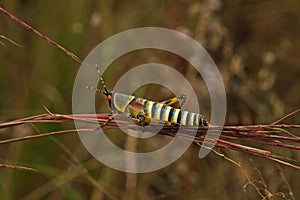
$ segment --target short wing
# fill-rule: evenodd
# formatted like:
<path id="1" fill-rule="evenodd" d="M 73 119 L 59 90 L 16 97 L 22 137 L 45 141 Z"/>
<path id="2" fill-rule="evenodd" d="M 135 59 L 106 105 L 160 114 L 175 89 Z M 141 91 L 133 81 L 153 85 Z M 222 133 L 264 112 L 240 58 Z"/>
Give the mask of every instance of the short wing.
<path id="1" fill-rule="evenodd" d="M 129 106 L 133 107 L 137 109 L 143 109 L 144 108 L 143 104 L 140 104 L 142 103 L 135 101 L 133 101 L 129 103 Z"/>

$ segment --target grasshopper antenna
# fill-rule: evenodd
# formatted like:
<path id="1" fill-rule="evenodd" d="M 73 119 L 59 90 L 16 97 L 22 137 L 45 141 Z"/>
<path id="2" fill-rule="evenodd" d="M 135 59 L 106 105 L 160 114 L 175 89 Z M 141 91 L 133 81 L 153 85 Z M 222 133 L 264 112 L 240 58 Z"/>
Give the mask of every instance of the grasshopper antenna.
<path id="1" fill-rule="evenodd" d="M 98 75 L 99 73 L 99 78 L 101 82 L 102 86 L 104 90 L 105 91 L 101 93 L 103 93 L 107 96 L 109 92 L 108 91 L 105 84 L 104 80 L 101 74 L 100 69 L 98 66 L 99 65 L 96 65 L 97 71 Z"/>
<path id="2" fill-rule="evenodd" d="M 99 89 L 94 87 L 88 86 L 85 87 L 88 89 L 89 89 L 97 91 L 97 92 L 105 94 L 107 97 L 107 93 L 102 90 Z"/>
<path id="3" fill-rule="evenodd" d="M 111 95 L 108 94 L 110 94 L 107 89 L 103 78 L 101 74 L 100 67 L 99 69 L 98 65 L 96 65 L 97 71 L 98 75 L 99 73 L 99 78 L 101 82 L 101 84 L 104 90 L 101 90 L 101 89 L 89 86 L 85 87 L 88 89 L 95 90 L 97 92 L 105 94 L 107 97 Z"/>

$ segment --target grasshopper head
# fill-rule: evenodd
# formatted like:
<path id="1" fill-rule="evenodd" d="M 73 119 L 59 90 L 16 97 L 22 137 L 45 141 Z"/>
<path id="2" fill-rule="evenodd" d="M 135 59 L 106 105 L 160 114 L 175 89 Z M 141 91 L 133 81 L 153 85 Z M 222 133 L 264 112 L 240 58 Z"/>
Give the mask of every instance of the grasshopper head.
<path id="1" fill-rule="evenodd" d="M 109 103 L 110 109 L 112 106 L 111 102 L 112 104 L 113 92 L 109 92 L 105 94 L 107 97 L 107 99 Z"/>

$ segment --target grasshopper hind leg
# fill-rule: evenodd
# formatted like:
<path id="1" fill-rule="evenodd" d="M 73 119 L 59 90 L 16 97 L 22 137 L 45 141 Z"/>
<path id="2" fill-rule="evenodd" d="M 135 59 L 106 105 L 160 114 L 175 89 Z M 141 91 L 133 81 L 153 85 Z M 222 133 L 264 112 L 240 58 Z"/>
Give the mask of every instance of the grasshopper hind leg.
<path id="1" fill-rule="evenodd" d="M 181 108 L 185 102 L 187 98 L 188 97 L 184 94 L 182 94 L 177 96 L 176 96 L 170 99 L 168 99 L 164 101 L 161 102 L 159 102 L 168 106 L 175 105 L 173 104 L 179 103 L 179 105 L 180 107 L 178 108 Z"/>

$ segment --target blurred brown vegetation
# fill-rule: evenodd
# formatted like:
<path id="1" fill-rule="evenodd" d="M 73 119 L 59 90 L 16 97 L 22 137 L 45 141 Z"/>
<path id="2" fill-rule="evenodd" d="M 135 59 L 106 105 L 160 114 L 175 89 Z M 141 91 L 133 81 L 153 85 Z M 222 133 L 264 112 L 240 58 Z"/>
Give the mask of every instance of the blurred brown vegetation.
<path id="1" fill-rule="evenodd" d="M 298 54 L 300 46 L 300 3 L 294 0 L 288 1 L 259 1 L 247 0 L 243 1 L 231 0 L 225 2 L 218 0 L 192 1 L 110 1 L 94 0 L 63 1 L 1 0 L 0 5 L 39 30 L 83 59 L 97 44 L 122 31 L 138 27 L 153 26 L 169 28 L 185 33 L 198 41 L 204 46 L 220 69 L 226 87 L 228 106 L 226 125 L 247 124 L 264 124 L 273 122 L 285 114 L 299 108 L 300 75 Z M 110 199 L 114 196 L 119 199 L 255 199 L 262 198 L 252 185 L 243 188 L 248 181 L 244 172 L 260 188 L 263 196 L 274 194 L 276 199 L 287 199 L 300 198 L 299 183 L 300 172 L 286 167 L 279 168 L 273 162 L 239 153 L 221 149 L 226 156 L 242 164 L 241 168 L 213 153 L 201 160 L 197 157 L 199 147 L 194 145 L 177 161 L 164 169 L 144 174 L 130 174 L 116 171 L 93 159 L 82 145 L 77 135 L 71 134 L 63 136 L 22 142 L 0 146 L 0 163 L 21 164 L 39 169 L 41 173 L 37 173 L 1 168 L 0 199 L 17 199 L 24 197 L 35 199 Z M 0 34 L 5 36 L 20 44 L 22 49 L 0 38 L 0 68 L 0 121 L 6 121 L 45 112 L 43 105 L 55 113 L 71 113 L 73 83 L 80 64 L 32 33 L 25 30 L 6 16 L 0 13 Z M 201 78 L 191 66 L 183 60 L 166 52 L 145 50 L 131 53 L 123 56 L 114 62 L 110 69 L 104 75 L 110 89 L 121 75 L 132 67 L 149 62 L 158 62 L 174 67 L 187 77 L 197 92 L 205 91 L 205 86 Z M 73 124 L 12 127 L 0 130 L 0 139 L 37 133 L 71 128 Z M 156 87 L 149 86 L 141 89 L 145 97 L 156 100 L 164 100 L 168 94 Z M 208 93 L 199 94 L 201 109 L 204 113 L 210 113 L 210 103 Z M 103 103 L 98 112 L 110 112 L 103 97 L 98 101 Z M 126 147 L 137 142 L 123 137 L 120 142 Z M 286 156 L 299 160 L 299 152 L 287 151 Z M 285 122 L 299 124 L 299 116 L 295 116 Z M 159 140 L 171 140 L 162 135 Z"/>

